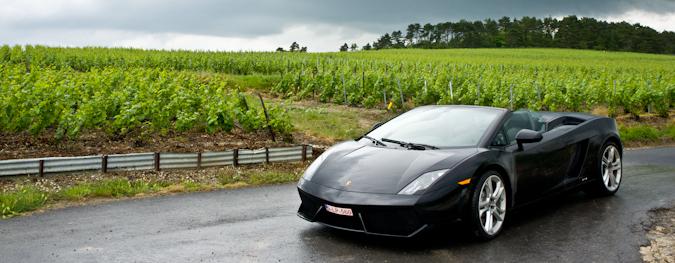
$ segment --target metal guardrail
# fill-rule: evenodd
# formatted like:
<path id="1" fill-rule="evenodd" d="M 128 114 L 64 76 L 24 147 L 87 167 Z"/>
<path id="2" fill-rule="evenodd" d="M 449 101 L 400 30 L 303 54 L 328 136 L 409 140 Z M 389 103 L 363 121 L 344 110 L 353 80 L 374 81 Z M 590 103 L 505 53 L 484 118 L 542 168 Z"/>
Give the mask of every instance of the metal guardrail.
<path id="1" fill-rule="evenodd" d="M 37 174 L 41 176 L 48 173 L 58 173 L 80 171 L 94 171 L 98 170 L 104 172 L 119 170 L 151 170 L 210 167 L 220 166 L 277 162 L 297 161 L 310 159 L 312 155 L 312 146 L 308 145 L 289 147 L 252 149 L 237 149 L 219 152 L 177 153 L 162 153 L 156 152 L 86 156 L 68 157 L 54 157 L 7 160 L 0 160 L 0 176 L 28 175 Z"/>

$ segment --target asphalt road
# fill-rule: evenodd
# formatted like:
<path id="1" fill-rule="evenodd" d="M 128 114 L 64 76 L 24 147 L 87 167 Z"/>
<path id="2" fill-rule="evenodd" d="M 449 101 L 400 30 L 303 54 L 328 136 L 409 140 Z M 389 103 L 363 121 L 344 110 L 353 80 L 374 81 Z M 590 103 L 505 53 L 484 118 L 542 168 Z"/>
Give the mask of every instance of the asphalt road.
<path id="1" fill-rule="evenodd" d="M 640 262 L 639 245 L 646 243 L 642 224 L 647 221 L 646 211 L 653 208 L 672 205 L 675 201 L 675 148 L 627 151 L 624 157 L 624 180 L 617 196 L 602 198 L 591 198 L 582 193 L 573 193 L 523 209 L 514 215 L 501 236 L 492 241 L 485 243 L 471 241 L 460 225 L 438 230 L 419 239 L 378 238 L 334 230 L 301 220 L 295 214 L 299 202 L 294 184 L 138 199 L 87 206 L 66 208 L 29 216 L 0 220 L 0 262 L 291 262 L 396 262 L 427 261 L 566 262 Z"/>

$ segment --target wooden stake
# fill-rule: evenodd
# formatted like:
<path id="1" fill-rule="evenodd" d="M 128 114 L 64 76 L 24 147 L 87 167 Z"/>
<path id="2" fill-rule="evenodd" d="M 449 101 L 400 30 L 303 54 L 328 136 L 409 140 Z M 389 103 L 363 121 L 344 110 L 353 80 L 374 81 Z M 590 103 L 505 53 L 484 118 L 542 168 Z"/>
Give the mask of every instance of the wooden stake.
<path id="1" fill-rule="evenodd" d="M 266 125 L 267 127 L 273 142 L 276 142 L 275 135 L 273 130 L 269 123 L 270 121 L 269 115 L 263 100 L 262 96 L 259 93 L 257 94 L 259 98 L 265 115 L 266 121 Z"/>
<path id="2" fill-rule="evenodd" d="M 400 82 L 400 79 L 397 79 L 397 83 L 399 90 L 401 102 L 401 107 L 404 108 L 404 97 Z"/>
<path id="3" fill-rule="evenodd" d="M 342 77 L 342 82 L 343 92 L 344 100 L 343 101 L 344 105 L 347 105 L 347 95 L 345 83 L 344 74 L 342 74 L 341 79 Z"/>
<path id="4" fill-rule="evenodd" d="M 513 90 L 514 84 L 511 84 L 510 87 L 510 108 L 511 110 L 515 109 L 513 107 Z"/>

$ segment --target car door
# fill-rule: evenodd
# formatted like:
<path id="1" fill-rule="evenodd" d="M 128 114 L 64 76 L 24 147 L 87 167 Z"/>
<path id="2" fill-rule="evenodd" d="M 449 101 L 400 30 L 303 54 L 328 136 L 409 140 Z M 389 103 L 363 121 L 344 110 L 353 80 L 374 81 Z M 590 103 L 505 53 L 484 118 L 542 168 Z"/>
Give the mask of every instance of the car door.
<path id="1" fill-rule="evenodd" d="M 516 194 L 516 199 L 526 202 L 538 199 L 563 189 L 564 183 L 565 175 L 570 163 L 572 153 L 570 152 L 571 148 L 562 146 L 556 139 L 544 133 L 542 141 L 537 143 L 525 144 L 520 152 L 517 148 L 514 154 L 514 162 L 516 167 L 518 182 L 518 191 Z"/>
<path id="2" fill-rule="evenodd" d="M 523 144 L 523 149 L 519 149 L 516 142 L 515 137 L 518 132 L 523 129 L 535 129 L 535 124 L 529 111 L 515 111 L 504 124 L 502 128 L 503 137 L 507 144 L 505 151 L 511 152 L 516 182 L 515 196 L 516 202 L 521 203 L 532 201 L 562 188 L 566 169 L 567 169 L 566 162 L 568 158 L 564 148 L 558 141 L 544 133 L 543 138 L 540 142 Z"/>

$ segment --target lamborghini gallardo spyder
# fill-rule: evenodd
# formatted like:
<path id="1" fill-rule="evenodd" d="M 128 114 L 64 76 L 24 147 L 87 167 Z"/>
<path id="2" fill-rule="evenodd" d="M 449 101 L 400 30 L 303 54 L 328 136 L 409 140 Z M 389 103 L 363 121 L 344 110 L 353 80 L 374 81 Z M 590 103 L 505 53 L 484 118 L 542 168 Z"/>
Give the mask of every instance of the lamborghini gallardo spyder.
<path id="1" fill-rule="evenodd" d="M 422 106 L 409 111 L 384 123 L 375 125 L 372 130 L 356 140 L 340 143 L 326 150 L 308 167 L 297 185 L 301 201 L 298 214 L 301 218 L 335 228 L 375 235 L 411 237 L 432 226 L 460 220 L 470 226 L 474 235 L 480 239 L 487 240 L 497 236 L 502 230 L 513 209 L 562 192 L 579 189 L 598 195 L 612 195 L 618 191 L 622 177 L 622 145 L 614 119 L 578 113 L 536 112 L 524 110 L 513 111 L 499 108 L 472 106 Z"/>

